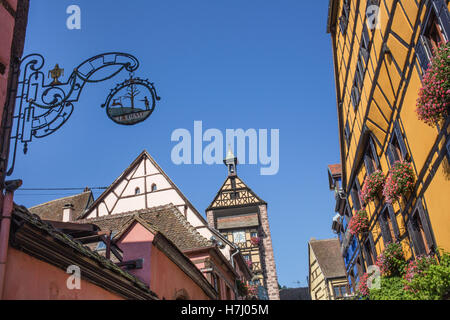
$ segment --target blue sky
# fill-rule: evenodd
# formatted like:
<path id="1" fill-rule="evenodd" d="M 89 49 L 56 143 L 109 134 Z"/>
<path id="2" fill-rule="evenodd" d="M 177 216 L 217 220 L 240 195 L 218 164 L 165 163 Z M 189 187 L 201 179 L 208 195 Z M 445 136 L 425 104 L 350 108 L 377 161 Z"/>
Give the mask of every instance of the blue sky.
<path id="1" fill-rule="evenodd" d="M 105 100 L 110 88 L 127 77 L 124 73 L 109 82 L 86 86 L 71 118 L 59 131 L 43 139 L 35 139 L 29 146 L 28 155 L 19 154 L 13 178 L 23 178 L 25 188 L 83 187 L 108 186 L 144 148 L 149 152 L 200 212 L 204 212 L 226 177 L 226 167 L 222 165 L 174 165 L 171 160 L 171 150 L 177 144 L 169 139 L 176 128 L 184 128 L 193 132 L 194 120 L 202 120 L 204 128 L 231 129 L 280 129 L 280 166 L 278 174 L 270 176 L 260 175 L 260 165 L 240 165 L 237 174 L 267 203 L 276 263 L 280 284 L 290 287 L 305 286 L 308 269 L 307 256 L 307 241 L 312 237 L 319 239 L 333 236 L 330 228 L 334 205 L 332 193 L 328 190 L 327 165 L 339 162 L 337 119 L 330 38 L 325 32 L 328 0 L 312 1 L 285 0 L 275 1 L 248 0 L 210 1 L 204 0 L 126 1 L 88 0 L 31 1 L 25 49 L 25 54 L 40 53 L 46 57 L 46 71 L 58 63 L 68 77 L 73 68 L 89 57 L 105 52 L 118 51 L 131 53 L 140 60 L 141 66 L 135 75 L 152 80 L 162 98 L 149 120 L 134 126 L 121 126 L 112 122 L 100 106 Z M 62 191 L 17 191 L 16 202 L 30 206 L 70 194 Z M 67 30 L 66 25 L 66 7 L 75 3 L 81 7 L 81 30 Z"/>

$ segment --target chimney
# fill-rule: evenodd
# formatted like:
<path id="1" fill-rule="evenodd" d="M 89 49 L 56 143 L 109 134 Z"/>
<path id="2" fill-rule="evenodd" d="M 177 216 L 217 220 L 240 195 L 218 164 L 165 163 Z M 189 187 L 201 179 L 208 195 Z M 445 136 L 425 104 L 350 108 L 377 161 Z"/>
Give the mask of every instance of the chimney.
<path id="1" fill-rule="evenodd" d="M 72 208 L 74 208 L 73 204 L 69 203 L 67 204 L 65 204 L 63 208 L 63 222 L 68 222 L 73 221 L 74 209 Z"/>

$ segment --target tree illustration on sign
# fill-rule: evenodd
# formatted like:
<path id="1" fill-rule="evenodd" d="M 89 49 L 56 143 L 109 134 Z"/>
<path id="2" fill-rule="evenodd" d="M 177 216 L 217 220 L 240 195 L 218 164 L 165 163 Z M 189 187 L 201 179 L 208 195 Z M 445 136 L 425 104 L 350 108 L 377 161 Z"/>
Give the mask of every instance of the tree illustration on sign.
<path id="1" fill-rule="evenodd" d="M 134 103 L 134 98 L 140 94 L 140 90 L 137 89 L 135 84 L 132 83 L 132 84 L 127 87 L 126 90 L 127 92 L 124 97 L 130 99 L 131 103 L 131 109 L 133 110 L 135 106 Z"/>

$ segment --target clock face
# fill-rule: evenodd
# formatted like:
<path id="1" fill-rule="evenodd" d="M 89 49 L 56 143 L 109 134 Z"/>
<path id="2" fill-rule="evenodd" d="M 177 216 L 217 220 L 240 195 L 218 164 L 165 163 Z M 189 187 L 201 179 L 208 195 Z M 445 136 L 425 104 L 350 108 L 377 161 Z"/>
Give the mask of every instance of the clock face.
<path id="1" fill-rule="evenodd" d="M 236 231 L 238 232 L 233 232 L 233 241 L 236 243 L 242 243 L 246 241 L 245 236 L 245 232 L 243 231 Z"/>

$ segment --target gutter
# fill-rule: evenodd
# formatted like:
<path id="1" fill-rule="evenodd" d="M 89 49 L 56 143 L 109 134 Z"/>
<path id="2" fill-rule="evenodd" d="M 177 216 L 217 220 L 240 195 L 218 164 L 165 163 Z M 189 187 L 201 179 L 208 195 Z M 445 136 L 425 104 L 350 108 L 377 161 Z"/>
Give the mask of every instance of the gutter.
<path id="1" fill-rule="evenodd" d="M 232 254 L 231 254 L 230 258 L 232 267 L 233 267 L 233 270 L 235 270 L 234 261 L 234 256 L 238 254 L 240 251 L 237 245 L 233 243 L 233 247 L 237 250 Z M 235 278 L 235 287 L 234 285 L 235 300 L 237 300 L 238 293 L 237 290 L 237 280 L 239 280 Z"/>
<path id="2" fill-rule="evenodd" d="M 7 257 L 9 242 L 10 229 L 11 219 L 13 208 L 13 201 L 14 191 L 19 188 L 22 184 L 22 180 L 14 180 L 10 181 L 6 181 L 4 186 L 6 192 L 3 201 L 3 205 L 1 214 L 0 219 L 1 226 L 0 235 L 0 300 L 3 300 L 3 294 L 5 283 L 6 266 L 7 262 Z"/>

